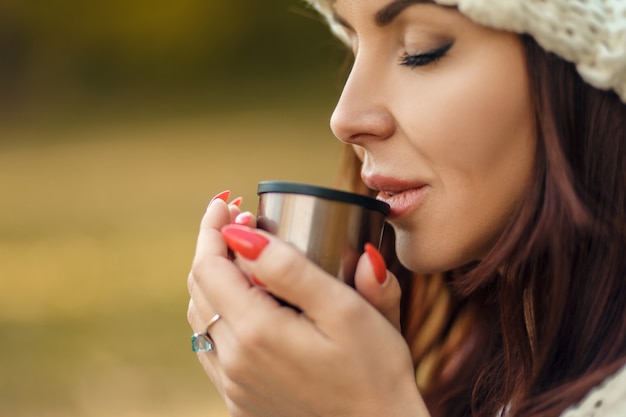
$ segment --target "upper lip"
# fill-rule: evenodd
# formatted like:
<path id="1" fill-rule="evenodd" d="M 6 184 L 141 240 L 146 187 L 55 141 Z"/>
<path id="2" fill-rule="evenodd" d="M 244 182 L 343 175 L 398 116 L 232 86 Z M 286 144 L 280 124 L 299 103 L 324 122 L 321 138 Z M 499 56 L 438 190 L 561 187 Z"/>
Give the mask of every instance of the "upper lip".
<path id="1" fill-rule="evenodd" d="M 399 193 L 406 190 L 420 188 L 426 185 L 425 182 L 418 180 L 407 180 L 381 175 L 366 175 L 362 174 L 361 177 L 366 186 L 373 190 L 391 193 Z"/>

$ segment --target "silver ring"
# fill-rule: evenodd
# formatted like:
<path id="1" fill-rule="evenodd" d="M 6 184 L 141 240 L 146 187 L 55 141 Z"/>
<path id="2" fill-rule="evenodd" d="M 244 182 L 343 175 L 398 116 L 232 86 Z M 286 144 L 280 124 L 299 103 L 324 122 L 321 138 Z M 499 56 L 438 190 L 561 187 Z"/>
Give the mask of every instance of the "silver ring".
<path id="1" fill-rule="evenodd" d="M 209 332 L 210 327 L 216 323 L 221 317 L 222 316 L 218 313 L 216 313 L 209 321 L 205 329 L 205 331 L 206 335 L 210 337 L 208 332 Z"/>
<path id="2" fill-rule="evenodd" d="M 210 327 L 216 323 L 221 317 L 220 313 L 216 313 L 209 321 L 203 333 L 198 332 L 193 334 L 191 338 L 192 348 L 192 352 L 211 352 L 215 350 L 215 343 L 210 335 L 209 331 Z"/>

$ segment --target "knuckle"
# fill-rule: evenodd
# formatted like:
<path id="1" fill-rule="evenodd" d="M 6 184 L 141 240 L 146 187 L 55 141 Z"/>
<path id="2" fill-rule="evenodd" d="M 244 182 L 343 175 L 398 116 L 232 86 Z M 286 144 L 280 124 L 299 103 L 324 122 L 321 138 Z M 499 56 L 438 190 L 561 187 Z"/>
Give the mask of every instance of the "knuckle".
<path id="1" fill-rule="evenodd" d="M 229 378 L 225 378 L 223 382 L 222 389 L 223 394 L 228 401 L 236 405 L 246 404 L 247 400 L 247 390 L 237 381 L 233 380 Z"/>
<path id="2" fill-rule="evenodd" d="M 260 349 L 267 345 L 268 342 L 267 337 L 267 332 L 263 330 L 263 326 L 257 325 L 250 323 L 249 325 L 243 326 L 237 329 L 234 329 L 235 335 L 239 342 L 241 351 L 248 357 L 252 357 L 256 355 Z"/>
<path id="3" fill-rule="evenodd" d="M 207 262 L 206 257 L 200 256 L 195 258 L 192 263 L 189 279 L 191 280 L 198 281 L 200 276 L 207 270 Z"/>
<path id="4" fill-rule="evenodd" d="M 197 315 L 196 314 L 196 310 L 193 301 L 190 301 L 189 304 L 187 311 L 187 320 L 189 324 L 193 324 L 196 320 Z"/>
<path id="5" fill-rule="evenodd" d="M 220 265 L 215 257 L 210 257 L 200 257 L 194 260 L 192 264 L 191 270 L 189 274 L 188 281 L 188 287 L 190 291 L 196 286 L 201 284 L 205 284 L 211 281 L 206 279 L 206 277 L 210 272 L 218 269 Z"/>
<path id="6" fill-rule="evenodd" d="M 283 286 L 292 287 L 299 284 L 300 280 L 298 279 L 302 274 L 306 265 L 302 254 L 298 253 L 295 248 L 289 248 L 287 252 L 281 253 L 272 257 L 272 275 L 281 278 L 277 281 Z"/>
<path id="7" fill-rule="evenodd" d="M 253 314 L 249 314 L 238 323 L 231 324 L 231 331 L 237 343 L 236 353 L 247 362 L 254 363 L 260 360 L 264 352 L 271 351 L 272 347 L 276 340 L 276 335 L 272 331 L 273 327 L 267 325 L 268 321 L 266 315 Z"/>
<path id="8" fill-rule="evenodd" d="M 191 294 L 192 294 L 193 291 L 195 286 L 195 277 L 192 271 L 188 275 L 187 281 L 187 285 L 188 293 Z"/>
<path id="9" fill-rule="evenodd" d="M 362 319 L 364 313 L 364 309 L 363 302 L 356 297 L 346 297 L 339 303 L 337 303 L 337 314 L 341 317 L 348 322 L 357 322 Z"/>
<path id="10" fill-rule="evenodd" d="M 226 377 L 223 385 L 224 391 L 231 399 L 235 396 L 244 394 L 241 387 L 247 385 L 247 381 L 250 376 L 250 368 L 244 364 L 245 361 L 241 360 L 242 356 L 235 354 L 222 359 L 222 371 Z"/>

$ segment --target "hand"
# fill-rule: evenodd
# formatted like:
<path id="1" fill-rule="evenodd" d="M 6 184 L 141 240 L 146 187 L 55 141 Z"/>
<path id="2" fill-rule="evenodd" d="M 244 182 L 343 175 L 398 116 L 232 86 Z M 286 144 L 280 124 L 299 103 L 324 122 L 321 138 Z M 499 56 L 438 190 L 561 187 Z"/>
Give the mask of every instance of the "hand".
<path id="1" fill-rule="evenodd" d="M 401 330 L 400 315 L 400 309 L 401 289 L 397 279 L 391 272 L 386 269 L 385 262 L 379 252 L 372 246 L 366 247 L 367 256 L 362 256 L 357 265 L 355 276 L 355 288 L 360 294 L 393 324 L 396 329 Z M 236 215 L 234 223 L 245 225 L 252 228 L 256 227 L 256 218 L 249 212 L 243 212 Z"/>
<path id="2" fill-rule="evenodd" d="M 428 416 L 427 411 L 418 393 L 408 348 L 396 328 L 357 292 L 330 276 L 310 262 L 293 247 L 262 232 L 244 227 L 224 227 L 233 221 L 239 212 L 217 198 L 210 205 L 202 221 L 197 250 L 189 280 L 191 298 L 188 316 L 193 330 L 201 332 L 209 319 L 218 311 L 222 318 L 210 330 L 216 345 L 216 351 L 198 354 L 203 367 L 223 397 L 233 417 L 264 416 L 278 417 L 283 416 Z M 379 292 L 367 290 L 375 278 L 366 256 L 359 261 L 358 287 L 375 300 Z M 268 292 L 300 308 L 302 313 L 280 305 Z M 225 236 L 237 253 L 237 265 L 229 257 Z M 254 277 L 264 288 L 251 283 L 247 276 Z"/>

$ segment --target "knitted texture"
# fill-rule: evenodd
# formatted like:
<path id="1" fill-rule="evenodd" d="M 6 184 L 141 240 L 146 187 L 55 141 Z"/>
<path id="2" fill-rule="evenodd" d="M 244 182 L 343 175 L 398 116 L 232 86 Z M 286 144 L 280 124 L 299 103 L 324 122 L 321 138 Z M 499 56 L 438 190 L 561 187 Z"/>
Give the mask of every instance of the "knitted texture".
<path id="1" fill-rule="evenodd" d="M 457 6 L 459 11 L 475 22 L 491 28 L 531 35 L 543 48 L 575 64 L 582 78 L 596 88 L 615 91 L 626 104 L 626 0 L 433 0 L 438 4 L 446 6 Z M 342 29 L 333 22 L 331 8 L 332 0 L 306 0 L 326 16 L 334 33 L 345 42 L 349 42 Z"/>
<path id="2" fill-rule="evenodd" d="M 460 11 L 474 21 L 489 27 L 531 35 L 543 48 L 575 64 L 583 79 L 599 89 L 613 89 L 626 103 L 626 0 L 435 0 L 438 4 L 458 7 Z"/>
<path id="3" fill-rule="evenodd" d="M 622 367 L 618 372 L 608 377 L 599 385 L 595 388 L 591 390 L 581 402 L 571 407 L 562 414 L 562 417 L 621 417 L 626 416 L 626 367 Z"/>

